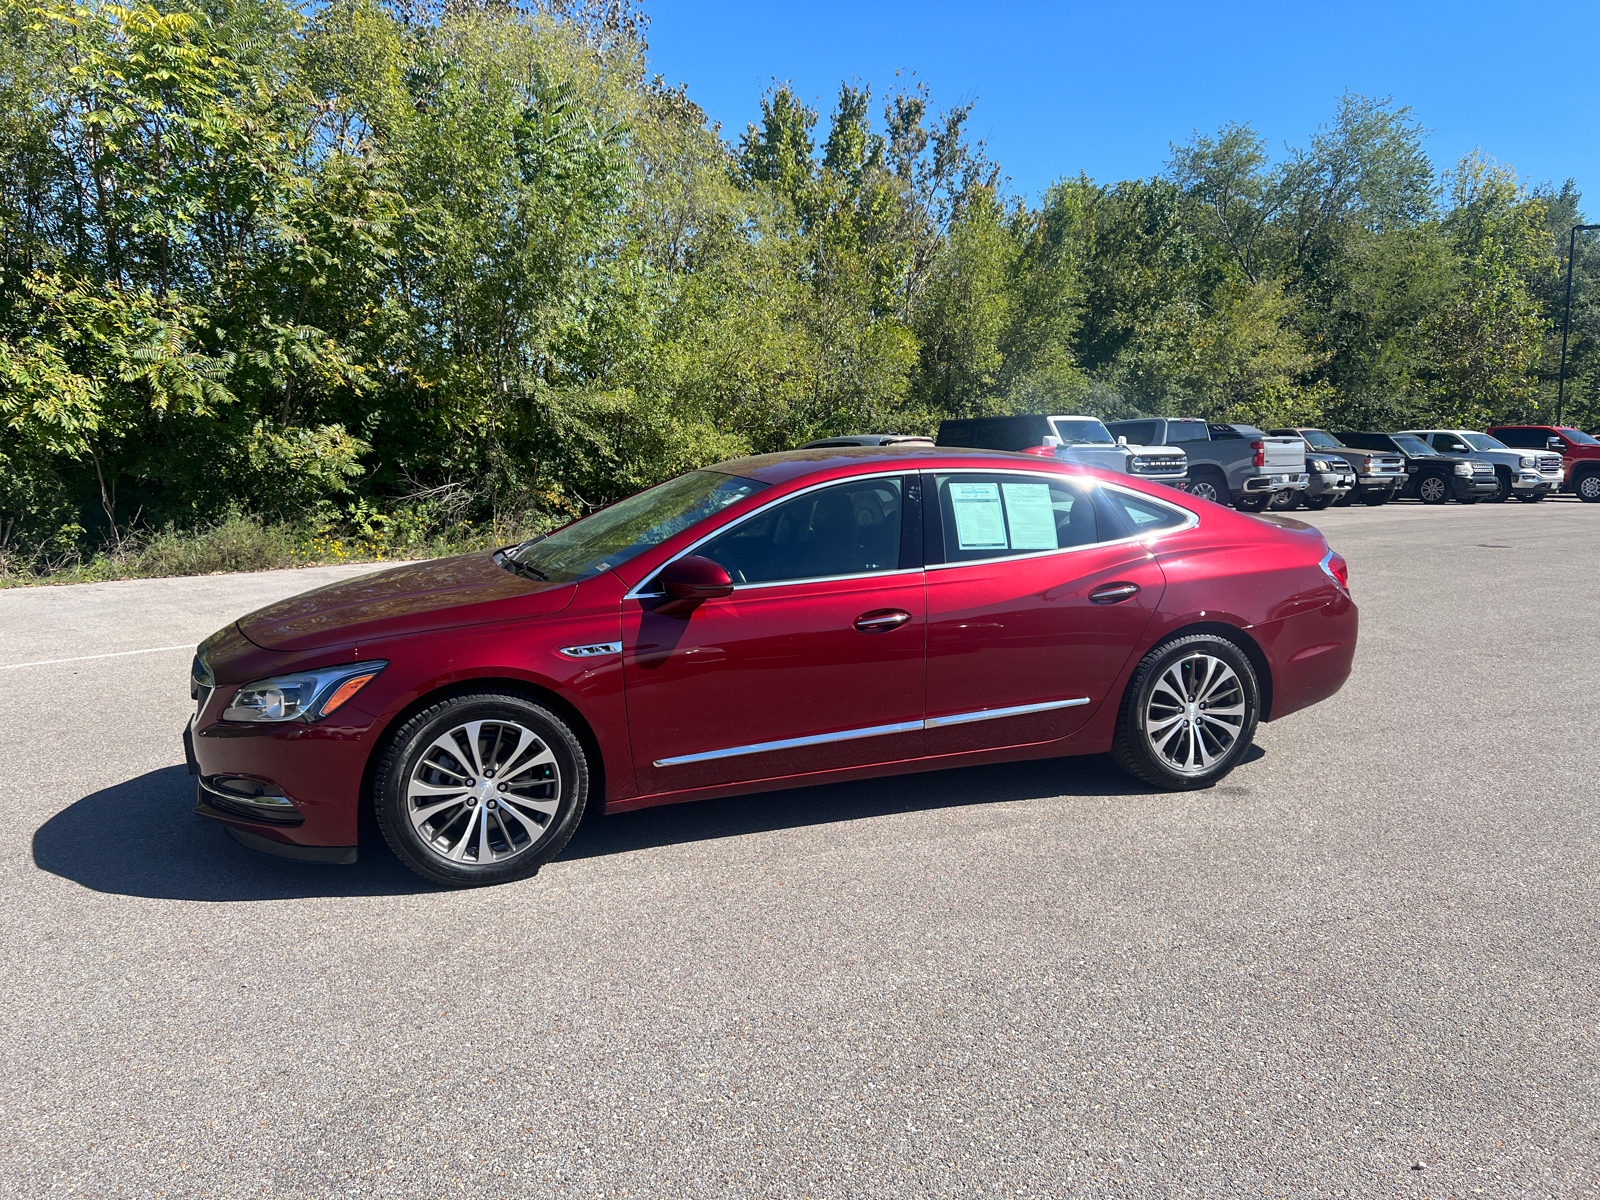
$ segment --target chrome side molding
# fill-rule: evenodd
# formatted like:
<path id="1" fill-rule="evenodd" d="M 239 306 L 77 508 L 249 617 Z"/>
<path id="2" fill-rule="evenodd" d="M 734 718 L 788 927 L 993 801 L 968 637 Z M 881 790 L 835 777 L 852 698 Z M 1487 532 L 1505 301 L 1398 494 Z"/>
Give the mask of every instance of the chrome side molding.
<path id="1" fill-rule="evenodd" d="M 1087 697 L 1069 699 L 971 712 L 923 720 L 860 728 L 830 733 L 744 745 L 655 760 L 653 766 L 657 768 L 691 764 L 759 753 L 764 753 L 877 736 L 915 731 L 1087 705 L 1092 701 Z"/>

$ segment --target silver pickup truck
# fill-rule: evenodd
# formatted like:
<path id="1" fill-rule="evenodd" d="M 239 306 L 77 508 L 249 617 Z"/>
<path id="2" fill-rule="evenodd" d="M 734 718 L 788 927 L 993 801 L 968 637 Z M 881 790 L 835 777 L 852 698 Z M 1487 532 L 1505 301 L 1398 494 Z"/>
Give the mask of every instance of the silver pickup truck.
<path id="1" fill-rule="evenodd" d="M 1108 428 L 1116 436 L 1148 446 L 1176 445 L 1189 455 L 1189 493 L 1246 511 L 1263 511 L 1275 493 L 1288 489 L 1304 491 L 1309 484 L 1305 455 L 1305 442 L 1298 437 L 1271 437 L 1256 427 L 1239 424 L 1211 423 L 1195 418 L 1143 418 L 1109 423 Z"/>
<path id="2" fill-rule="evenodd" d="M 1127 439 L 1115 439 L 1097 417 L 1069 415 L 1010 415 L 993 417 L 945 420 L 940 427 L 937 440 L 939 446 L 967 447 L 1047 455 L 1112 472 L 1136 476 L 1183 490 L 1187 482 L 1187 457 L 1182 448 L 1148 447 L 1127 444 Z"/>

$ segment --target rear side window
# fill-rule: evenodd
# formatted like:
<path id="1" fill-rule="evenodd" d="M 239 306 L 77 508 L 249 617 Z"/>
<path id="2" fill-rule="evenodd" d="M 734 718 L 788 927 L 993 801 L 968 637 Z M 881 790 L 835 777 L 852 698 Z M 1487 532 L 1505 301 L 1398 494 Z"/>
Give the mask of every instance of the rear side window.
<path id="1" fill-rule="evenodd" d="M 1114 427 L 1114 435 L 1126 437 L 1131 445 L 1151 445 L 1158 435 L 1157 422 L 1151 421 L 1138 421 L 1136 422 L 1117 422 Z"/>
<path id="2" fill-rule="evenodd" d="M 944 562 L 953 563 L 1017 556 L 1092 544 L 1100 539 L 1099 523 L 1088 485 L 1045 476 L 972 473 L 936 474 L 935 484 L 943 531 Z"/>
<path id="3" fill-rule="evenodd" d="M 1101 493 L 1104 500 L 1122 514 L 1130 530 L 1136 536 L 1182 525 L 1187 519 L 1186 513 L 1141 497 L 1112 488 L 1104 488 Z"/>
<path id="4" fill-rule="evenodd" d="M 1172 420 L 1167 423 L 1167 443 L 1210 440 L 1210 432 L 1206 423 L 1198 420 Z"/>
<path id="5" fill-rule="evenodd" d="M 1518 448 L 1544 448 L 1549 435 L 1545 430 L 1537 429 L 1512 428 L 1499 430 L 1495 435 L 1509 447 Z"/>

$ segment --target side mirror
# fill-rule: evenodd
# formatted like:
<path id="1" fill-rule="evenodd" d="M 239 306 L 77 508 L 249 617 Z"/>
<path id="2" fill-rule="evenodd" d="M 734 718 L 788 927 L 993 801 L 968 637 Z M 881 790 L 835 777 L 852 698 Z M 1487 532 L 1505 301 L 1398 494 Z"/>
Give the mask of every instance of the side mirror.
<path id="1" fill-rule="evenodd" d="M 734 589 L 730 576 L 722 566 L 707 558 L 691 555 L 676 560 L 665 567 L 659 576 L 666 598 L 656 604 L 654 611 L 661 614 L 688 616 L 705 600 L 730 596 Z"/>
<path id="2" fill-rule="evenodd" d="M 1564 450 L 1565 446 L 1563 439 L 1553 436 L 1547 439 L 1547 449 L 1557 451 Z"/>
<path id="3" fill-rule="evenodd" d="M 1048 449 L 1053 449 L 1063 444 L 1063 440 L 1059 437 L 1054 435 L 1045 435 L 1041 445 Z"/>
<path id="4" fill-rule="evenodd" d="M 1128 445 L 1128 438 L 1124 435 L 1118 435 L 1115 442 L 1120 446 L 1124 446 Z"/>

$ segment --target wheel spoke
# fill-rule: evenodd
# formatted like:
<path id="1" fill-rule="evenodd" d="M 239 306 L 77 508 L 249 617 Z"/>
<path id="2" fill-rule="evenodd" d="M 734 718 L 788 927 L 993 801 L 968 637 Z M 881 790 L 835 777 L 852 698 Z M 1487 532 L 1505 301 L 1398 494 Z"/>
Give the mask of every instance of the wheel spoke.
<path id="1" fill-rule="evenodd" d="M 1181 712 L 1175 715 L 1165 717 L 1158 721 L 1148 721 L 1147 730 L 1152 739 L 1160 738 L 1166 731 L 1184 720 L 1184 716 Z"/>
<path id="2" fill-rule="evenodd" d="M 458 842 L 448 850 L 445 857 L 452 862 L 464 862 L 466 852 L 478 822 L 484 811 L 483 806 L 472 806 L 469 810 L 468 823 Z"/>
<path id="3" fill-rule="evenodd" d="M 408 790 L 411 797 L 422 795 L 445 795 L 458 796 L 463 795 L 469 790 L 465 787 L 460 785 L 443 786 L 413 779 L 410 784 Z"/>
<path id="4" fill-rule="evenodd" d="M 431 767 L 436 770 L 464 779 L 472 777 L 468 772 L 475 770 L 475 763 L 464 762 L 462 750 L 452 734 L 442 735 L 434 740 L 425 754 L 421 766 Z M 447 763 L 440 763 L 433 755 L 434 751 L 442 752 L 447 758 Z M 454 762 L 456 766 L 446 765 Z"/>
<path id="5" fill-rule="evenodd" d="M 554 763 L 555 757 L 552 751 L 546 746 L 542 750 L 510 772 L 501 774 L 502 781 L 508 781 L 524 775 L 534 767 Z M 518 754 L 523 752 L 525 746 L 519 746 Z M 515 758 L 507 761 L 514 762 Z"/>
<path id="6" fill-rule="evenodd" d="M 492 752 L 492 760 L 485 764 L 488 770 L 492 770 L 497 778 L 502 780 L 509 777 L 508 770 L 531 742 L 536 738 L 531 731 L 519 726 L 503 726 L 500 731 L 501 736 L 497 740 Z M 505 732 L 513 732 L 516 738 L 515 745 L 510 754 L 502 757 L 498 752 Z"/>

